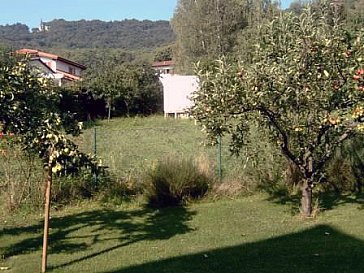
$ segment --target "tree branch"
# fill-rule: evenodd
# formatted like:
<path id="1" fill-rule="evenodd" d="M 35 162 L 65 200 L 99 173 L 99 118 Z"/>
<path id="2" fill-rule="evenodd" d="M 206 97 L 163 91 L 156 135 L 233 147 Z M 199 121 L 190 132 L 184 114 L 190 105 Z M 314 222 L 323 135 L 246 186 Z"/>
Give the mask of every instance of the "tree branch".
<path id="1" fill-rule="evenodd" d="M 257 107 L 258 112 L 259 111 L 269 119 L 273 126 L 277 129 L 278 133 L 281 137 L 282 142 L 280 145 L 282 151 L 284 155 L 296 165 L 301 171 L 301 172 L 305 172 L 301 163 L 294 155 L 289 149 L 289 147 L 288 143 L 289 143 L 287 134 L 286 133 L 281 127 L 276 119 L 275 114 L 274 112 L 264 107 L 259 106 L 261 107 Z"/>

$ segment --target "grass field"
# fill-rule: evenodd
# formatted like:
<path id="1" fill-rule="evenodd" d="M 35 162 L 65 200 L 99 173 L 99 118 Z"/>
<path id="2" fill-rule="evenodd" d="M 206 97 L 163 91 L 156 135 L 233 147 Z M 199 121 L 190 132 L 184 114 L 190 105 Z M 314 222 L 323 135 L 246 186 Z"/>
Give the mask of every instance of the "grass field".
<path id="1" fill-rule="evenodd" d="M 218 179 L 217 147 L 213 147 L 204 145 L 206 138 L 194 121 L 186 119 L 165 119 L 162 115 L 149 117 L 117 118 L 110 121 L 98 121 L 95 126 L 85 130 L 81 136 L 74 139 L 79 145 L 83 152 L 94 154 L 94 138 L 96 130 L 96 153 L 106 167 L 110 176 L 106 179 L 100 179 L 100 188 L 109 189 L 113 192 L 121 192 L 127 183 L 137 193 L 143 188 L 146 176 L 152 166 L 159 160 L 167 161 L 170 157 L 198 161 L 202 169 L 212 170 Z M 273 180 L 278 176 L 282 176 L 282 169 L 277 170 L 277 157 L 261 136 L 256 129 L 256 135 L 252 137 L 250 155 L 248 156 L 243 153 L 239 159 L 229 153 L 228 139 L 223 139 L 221 163 L 223 182 L 230 182 L 235 185 L 234 191 L 241 188 L 249 190 L 254 189 L 259 181 Z M 37 169 L 31 168 L 28 161 L 23 162 L 21 158 L 9 157 L 7 161 L 0 157 L 0 176 L 6 174 L 7 179 L 0 179 L 0 189 L 14 189 L 13 193 L 19 193 L 14 200 L 21 200 L 12 206 L 7 207 L 26 206 L 39 207 L 42 201 L 42 194 L 37 194 L 43 186 L 44 173 L 40 164 Z M 53 190 L 59 201 L 64 195 L 65 197 L 62 204 L 69 202 L 68 196 L 73 195 L 73 199 L 82 194 L 82 187 L 90 188 L 92 183 L 85 184 L 85 180 L 69 179 L 55 180 Z M 25 168 L 24 172 L 16 171 L 16 166 Z M 106 194 L 110 198 L 118 202 L 118 197 Z M 25 171 L 30 171 L 31 175 L 26 175 Z M 6 200 L 11 195 L 5 193 Z M 257 153 L 258 157 L 250 156 Z M 12 187 L 5 187 L 8 183 Z M 227 191 L 226 187 L 222 190 Z"/>
<path id="2" fill-rule="evenodd" d="M 360 273 L 364 272 L 364 196 L 349 196 L 321 199 L 321 207 L 326 209 L 313 219 L 305 220 L 293 213 L 298 203 L 278 195 L 274 197 L 261 193 L 229 200 L 209 198 L 184 208 L 170 208 L 155 210 L 145 207 L 143 200 L 137 199 L 132 202 L 118 206 L 90 201 L 84 201 L 79 204 L 52 211 L 50 239 L 49 272 L 162 273 L 217 273 L 236 272 L 259 273 Z M 191 120 L 164 119 L 158 116 L 149 118 L 116 119 L 109 122 L 103 121 L 97 125 L 97 153 L 116 177 L 135 176 L 140 175 L 157 160 L 171 155 L 193 158 L 204 156 L 208 163 L 216 167 L 216 148 L 203 146 L 204 136 Z M 19 273 L 40 271 L 42 239 L 42 214 L 21 210 L 14 215 L 0 209 L 0 267 L 6 272 Z M 259 161 L 244 169 L 241 160 L 229 156 L 225 140 L 223 150 L 223 161 L 224 177 L 257 175 L 258 172 L 274 174 L 275 158 L 270 147 L 260 145 L 261 140 L 253 136 L 258 144 L 256 150 L 261 155 Z M 83 150 L 91 153 L 93 149 L 93 127 L 78 140 Z M 4 200 L 0 198 L 0 208 L 4 207 Z"/>
<path id="3" fill-rule="evenodd" d="M 145 118 L 119 118 L 111 120 L 110 122 L 104 121 L 99 122 L 97 126 L 86 130 L 82 136 L 77 140 L 82 150 L 88 153 L 93 153 L 94 149 L 94 135 L 96 127 L 96 154 L 103 160 L 103 162 L 116 177 L 123 177 L 132 176 L 137 177 L 144 173 L 152 164 L 158 160 L 170 157 L 178 157 L 195 159 L 201 157 L 218 173 L 217 147 L 206 146 L 206 137 L 199 126 L 196 126 L 193 120 L 187 119 L 164 119 L 163 116 L 154 116 Z M 245 150 L 243 150 L 240 158 L 231 155 L 229 148 L 229 140 L 227 137 L 222 139 L 222 148 L 221 167 L 223 175 L 227 180 L 244 176 L 248 177 L 249 175 L 258 176 L 258 164 L 268 176 L 273 176 L 275 163 L 278 160 L 275 152 L 265 140 L 261 130 L 253 130 L 250 140 L 250 145 L 249 156 L 245 155 Z M 243 166 L 255 166 L 254 170 L 247 168 Z M 259 157 L 253 158 L 251 154 L 259 154 Z"/>
<path id="4" fill-rule="evenodd" d="M 216 158 L 216 149 L 212 148 L 208 148 L 203 145 L 204 136 L 191 120 L 185 120 L 165 119 L 161 116 L 153 116 L 155 117 L 142 118 L 138 117 L 134 118 L 125 118 L 113 119 L 109 122 L 105 121 L 101 121 L 96 127 L 86 130 L 80 139 L 81 147 L 86 152 L 92 153 L 94 148 L 94 129 L 96 128 L 96 154 L 101 157 L 105 165 L 116 175 L 123 176 L 130 174 L 137 175 L 141 173 L 157 160 L 170 155 L 191 158 L 199 156 L 206 156 L 214 161 Z"/>
<path id="5" fill-rule="evenodd" d="M 311 220 L 303 220 L 291 213 L 291 207 L 267 200 L 268 196 L 261 194 L 233 200 L 206 201 L 193 204 L 186 208 L 169 208 L 161 210 L 152 210 L 135 203 L 126 207 L 104 207 L 94 203 L 87 203 L 61 211 L 54 212 L 51 221 L 49 267 L 51 272 L 65 272 L 176 273 L 198 273 L 205 272 L 214 273 L 237 272 L 260 273 L 264 272 L 277 273 L 361 273 L 364 268 L 364 222 L 363 203 L 351 202 L 343 199 L 341 205 L 328 210 Z M 42 236 L 42 226 L 41 215 L 2 216 L 0 232 L 0 252 L 4 259 L 0 263 L 0 267 L 8 267 L 8 272 L 39 272 L 40 267 Z"/>

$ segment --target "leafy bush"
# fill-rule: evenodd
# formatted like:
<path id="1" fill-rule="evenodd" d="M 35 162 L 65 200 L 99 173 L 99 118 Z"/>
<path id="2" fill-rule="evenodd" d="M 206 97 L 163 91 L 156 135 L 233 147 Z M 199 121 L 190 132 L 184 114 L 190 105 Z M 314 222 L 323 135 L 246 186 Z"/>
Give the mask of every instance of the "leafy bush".
<path id="1" fill-rule="evenodd" d="M 203 167 L 199 167 L 198 162 L 191 159 L 169 157 L 159 161 L 152 167 L 148 173 L 146 185 L 147 196 L 149 204 L 156 207 L 177 206 L 185 204 L 186 201 L 192 199 L 198 199 L 204 196 L 213 180 L 211 173 Z"/>
<path id="2" fill-rule="evenodd" d="M 14 211 L 23 206 L 29 206 L 33 208 L 40 207 L 43 203 L 43 196 L 42 191 L 44 179 L 44 172 L 40 160 L 34 155 L 25 153 L 17 143 L 13 139 L 17 137 L 13 135 L 5 135 L 1 133 L 0 138 L 0 194 L 8 211 Z"/>
<path id="3" fill-rule="evenodd" d="M 334 189 L 336 193 L 355 192 L 361 192 L 363 186 L 364 166 L 364 162 L 363 158 L 364 154 L 364 148 L 363 144 L 364 136 L 357 136 L 347 141 L 341 146 L 337 150 L 334 156 L 327 166 L 326 173 L 327 179 L 326 190 L 330 190 Z"/>
<path id="4" fill-rule="evenodd" d="M 81 174 L 72 176 L 64 177 L 53 177 L 52 193 L 51 198 L 52 196 L 52 203 L 57 206 L 58 205 L 63 205 L 71 203 L 78 200 L 92 198 L 98 190 L 96 183 L 92 175 L 84 173 L 86 174 Z"/>
<path id="5" fill-rule="evenodd" d="M 34 154 L 28 153 L 21 148 L 13 139 L 17 136 L 0 134 L 0 195 L 3 200 L 5 206 L 8 211 L 15 211 L 19 209 L 39 209 L 43 207 L 44 199 L 44 185 L 46 177 L 41 160 Z M 93 176 L 88 172 L 77 175 L 64 177 L 53 176 L 52 195 L 52 205 L 58 206 L 72 203 L 73 201 L 92 197 L 100 191 L 101 188 L 107 188 L 102 185 L 106 183 L 102 174 L 99 175 L 96 184 Z"/>
<path id="6" fill-rule="evenodd" d="M 125 177 L 117 178 L 111 174 L 107 177 L 104 178 L 109 180 L 103 183 L 100 194 L 101 194 L 101 200 L 106 203 L 112 203 L 116 205 L 120 205 L 121 203 L 130 201 L 135 200 L 137 196 L 141 196 L 143 192 L 143 187 L 142 183 L 140 183 L 138 179 L 130 175 Z"/>

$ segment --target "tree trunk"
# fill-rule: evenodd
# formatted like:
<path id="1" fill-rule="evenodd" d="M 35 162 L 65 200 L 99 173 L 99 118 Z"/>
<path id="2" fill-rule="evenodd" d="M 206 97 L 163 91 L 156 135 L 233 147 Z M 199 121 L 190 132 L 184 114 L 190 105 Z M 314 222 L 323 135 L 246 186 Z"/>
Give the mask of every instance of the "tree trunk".
<path id="1" fill-rule="evenodd" d="M 112 99 L 113 98 L 108 98 L 107 102 L 108 114 L 108 122 L 110 122 L 111 116 Z"/>
<path id="2" fill-rule="evenodd" d="M 312 188 L 310 183 L 305 179 L 302 184 L 301 191 L 302 191 L 301 206 L 301 212 L 304 217 L 310 217 L 312 213 Z"/>
<path id="3" fill-rule="evenodd" d="M 47 180 L 45 184 L 45 204 L 44 223 L 43 244 L 42 256 L 41 271 L 43 273 L 45 273 L 47 268 L 48 241 L 49 229 L 49 225 L 50 205 L 51 194 L 52 176 L 52 169 L 51 164 L 49 161 L 47 175 Z"/>

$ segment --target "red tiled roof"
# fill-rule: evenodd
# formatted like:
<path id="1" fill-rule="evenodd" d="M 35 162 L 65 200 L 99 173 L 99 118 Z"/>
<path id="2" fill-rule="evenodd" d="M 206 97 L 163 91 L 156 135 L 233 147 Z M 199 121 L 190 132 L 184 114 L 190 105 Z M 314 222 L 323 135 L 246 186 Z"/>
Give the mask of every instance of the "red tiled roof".
<path id="1" fill-rule="evenodd" d="M 152 64 L 152 67 L 159 67 L 170 66 L 174 66 L 174 62 L 170 60 L 171 61 L 167 61 L 155 62 Z"/>
<path id="2" fill-rule="evenodd" d="M 82 69 L 86 69 L 87 68 L 83 65 L 72 61 L 61 57 L 57 55 L 49 53 L 34 49 L 22 48 L 24 49 L 17 50 L 16 53 L 23 54 L 27 54 L 31 56 L 43 57 L 48 58 L 55 60 L 59 60 L 69 64 L 73 65 Z"/>

